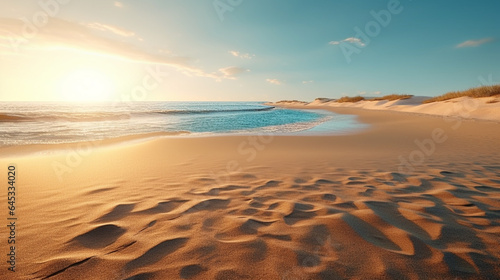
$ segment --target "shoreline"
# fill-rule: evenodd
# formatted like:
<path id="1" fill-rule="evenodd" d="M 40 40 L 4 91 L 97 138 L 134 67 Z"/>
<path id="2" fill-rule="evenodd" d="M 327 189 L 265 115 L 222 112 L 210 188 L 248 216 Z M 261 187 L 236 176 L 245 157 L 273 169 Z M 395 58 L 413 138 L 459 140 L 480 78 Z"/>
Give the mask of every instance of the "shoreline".
<path id="1" fill-rule="evenodd" d="M 4 146 L 0 148 L 0 159 L 20 157 L 60 155 L 65 153 L 83 150 L 88 148 L 95 149 L 127 147 L 144 142 L 150 142 L 163 139 L 199 139 L 201 142 L 204 139 L 221 139 L 230 138 L 239 139 L 240 142 L 249 137 L 264 136 L 269 136 L 275 138 L 322 138 L 349 137 L 358 138 L 355 136 L 371 131 L 381 125 L 379 119 L 385 119 L 384 122 L 390 121 L 391 116 L 398 115 L 404 118 L 425 119 L 428 124 L 433 120 L 442 123 L 438 126 L 446 127 L 461 126 L 462 123 L 470 124 L 475 122 L 486 125 L 492 125 L 490 129 L 494 129 L 500 122 L 500 120 L 490 120 L 442 116 L 423 113 L 388 110 L 373 110 L 362 108 L 345 106 L 341 107 L 335 107 L 324 105 L 292 105 L 274 104 L 273 106 L 290 109 L 305 110 L 322 110 L 331 112 L 342 115 L 354 116 L 359 123 L 367 125 L 365 128 L 351 129 L 344 133 L 331 133 L 327 132 L 321 133 L 301 133 L 305 131 L 296 132 L 288 134 L 284 133 L 225 133 L 205 135 L 193 134 L 189 132 L 160 132 L 130 135 L 114 138 L 66 143 L 36 144 Z M 372 116 L 385 116 L 374 120 Z"/>
<path id="2" fill-rule="evenodd" d="M 35 156 L 51 155 L 71 151 L 88 149 L 88 147 L 93 148 L 104 148 L 123 145 L 133 145 L 134 143 L 138 143 L 164 137 L 169 137 L 183 134 L 189 132 L 153 132 L 155 133 L 135 134 L 113 138 L 109 138 L 105 139 L 63 143 L 30 144 L 20 145 L 14 145 L 0 146 L 0 158 Z"/>
<path id="3" fill-rule="evenodd" d="M 440 115 L 421 111 L 418 104 L 413 101 L 404 99 L 406 100 L 386 101 L 365 101 L 353 103 L 335 103 L 334 101 L 324 102 L 315 101 L 309 103 L 297 102 L 280 103 L 272 102 L 262 103 L 262 105 L 291 109 L 302 110 L 322 110 L 332 112 L 337 114 L 355 116 L 361 124 L 374 125 L 369 118 L 360 118 L 364 111 L 378 111 L 385 112 L 389 114 L 402 114 L 399 116 L 412 116 L 422 117 L 441 118 L 449 122 L 466 121 L 489 122 L 495 124 L 500 124 L 500 103 L 492 104 L 498 107 L 496 115 L 490 116 L 479 117 L 463 116 L 471 112 L 467 111 L 463 112 L 455 110 L 452 114 L 444 115 L 444 113 Z M 29 155 L 42 150 L 58 151 L 56 150 L 74 150 L 78 145 L 107 146 L 118 144 L 122 144 L 133 143 L 137 141 L 147 141 L 151 139 L 167 137 L 190 138 L 221 137 L 244 137 L 261 134 L 264 135 L 271 134 L 278 137 L 291 136 L 317 137 L 322 136 L 327 137 L 354 134 L 359 133 L 368 128 L 347 129 L 347 131 L 331 132 L 326 131 L 316 132 L 299 131 L 287 133 L 254 133 L 250 132 L 246 133 L 201 133 L 179 132 L 157 132 L 135 135 L 130 135 L 100 140 L 95 140 L 65 143 L 29 144 L 4 146 L 0 147 L 2 153 L 1 157 L 21 155 Z M 459 103 L 464 111 L 465 102 L 470 102 L 471 98 L 459 98 L 452 103 Z M 451 101 L 437 102 L 431 106 L 445 106 L 449 107 Z M 482 104 L 492 98 L 483 98 L 478 102 Z M 397 105 L 402 102 L 405 104 L 413 104 L 409 111 L 409 105 Z M 481 107 L 478 114 L 482 114 Z M 383 103 L 379 107 L 377 103 Z M 366 104 L 373 105 L 375 106 L 366 106 Z"/>
<path id="4" fill-rule="evenodd" d="M 315 132 L 307 133 L 309 129 L 292 132 L 262 132 L 258 133 L 254 132 L 229 132 L 225 133 L 209 132 L 197 132 L 195 133 L 187 131 L 163 132 L 156 132 L 141 134 L 135 134 L 106 139 L 61 143 L 44 143 L 0 146 L 0 158 L 4 158 L 13 156 L 48 155 L 55 153 L 62 153 L 78 149 L 82 146 L 89 146 L 94 148 L 107 147 L 121 145 L 130 145 L 141 142 L 164 138 L 178 138 L 182 139 L 197 138 L 240 137 L 245 137 L 263 135 L 271 135 L 274 137 L 308 137 L 335 136 L 358 133 L 365 129 L 359 128 L 355 128 L 340 132 Z M 315 108 L 304 108 L 307 110 L 318 110 Z M 322 108 L 317 108 L 320 110 L 329 111 Z M 302 110 L 302 108 L 296 108 Z M 42 154 L 40 151 L 44 151 Z"/>

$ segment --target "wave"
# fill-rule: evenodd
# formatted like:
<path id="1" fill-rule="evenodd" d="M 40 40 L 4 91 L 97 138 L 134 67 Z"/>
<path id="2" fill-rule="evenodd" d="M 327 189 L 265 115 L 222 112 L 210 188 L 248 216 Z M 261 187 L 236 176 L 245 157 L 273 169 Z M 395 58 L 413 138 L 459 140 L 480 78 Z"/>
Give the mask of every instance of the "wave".
<path id="1" fill-rule="evenodd" d="M 226 113 L 249 112 L 255 112 L 273 110 L 276 107 L 264 107 L 262 108 L 225 109 L 218 110 L 214 109 L 198 110 L 181 110 L 177 109 L 173 110 L 160 110 L 121 112 L 44 112 L 22 113 L 0 113 L 0 122 L 53 122 L 57 121 L 78 122 L 86 122 L 105 121 L 122 120 L 129 119 L 133 117 L 139 117 L 159 115 L 200 114 Z"/>
<path id="2" fill-rule="evenodd" d="M 162 114 L 202 114 L 219 113 L 240 112 L 251 112 L 266 111 L 274 109 L 275 107 L 270 106 L 270 107 L 257 108 L 235 109 L 211 110 L 213 109 L 207 110 L 167 110 L 153 111 L 153 113 Z"/>
<path id="3" fill-rule="evenodd" d="M 294 134 L 305 131 L 309 130 L 319 125 L 332 120 L 335 117 L 331 116 L 325 116 L 313 121 L 309 121 L 283 124 L 261 127 L 253 129 L 245 130 L 240 130 L 236 133 L 251 134 L 257 133 L 272 134 L 280 134 L 284 135 L 289 134 Z"/>
<path id="4" fill-rule="evenodd" d="M 13 115 L 5 114 L 0 114 L 0 122 L 7 122 L 20 121 L 25 119 L 25 117 Z"/>
<path id="5" fill-rule="evenodd" d="M 0 113 L 0 122 L 50 122 L 57 121 L 80 122 L 102 121 L 111 120 L 118 120 L 131 118 L 129 114 L 121 113 L 65 113 L 67 112 L 62 113 L 58 112 L 59 113 L 33 113 L 29 114 L 7 113 Z"/>

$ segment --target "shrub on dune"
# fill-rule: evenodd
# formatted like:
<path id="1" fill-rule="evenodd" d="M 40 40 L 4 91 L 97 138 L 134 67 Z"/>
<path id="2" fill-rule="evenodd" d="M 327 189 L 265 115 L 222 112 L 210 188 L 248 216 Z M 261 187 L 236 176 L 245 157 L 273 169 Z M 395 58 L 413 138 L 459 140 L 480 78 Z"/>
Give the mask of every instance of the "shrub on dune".
<path id="1" fill-rule="evenodd" d="M 335 102 L 341 103 L 348 102 L 356 102 L 361 101 L 366 99 L 363 97 L 359 96 L 351 97 L 345 96 L 343 97 L 342 97 Z"/>
<path id="2" fill-rule="evenodd" d="M 386 100 L 391 101 L 408 99 L 412 97 L 413 97 L 413 95 L 403 94 L 390 94 L 392 95 L 387 95 L 382 97 L 378 97 L 370 99 L 368 100 L 371 101 L 379 101 Z"/>

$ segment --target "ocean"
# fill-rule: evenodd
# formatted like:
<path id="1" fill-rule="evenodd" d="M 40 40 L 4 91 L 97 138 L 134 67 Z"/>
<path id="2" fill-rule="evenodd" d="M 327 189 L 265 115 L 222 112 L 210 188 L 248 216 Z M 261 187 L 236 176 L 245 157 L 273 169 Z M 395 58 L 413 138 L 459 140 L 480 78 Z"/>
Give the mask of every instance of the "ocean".
<path id="1" fill-rule="evenodd" d="M 261 134 L 288 135 L 342 134 L 365 128 L 365 124 L 359 123 L 354 116 L 337 114 L 321 110 L 300 110 L 279 108 L 265 105 L 261 102 L 155 102 L 79 104 L 74 103 L 2 102 L 0 106 L 0 146 L 36 144 L 53 144 L 100 140 L 125 136 L 164 132 L 177 136 L 197 136 Z"/>

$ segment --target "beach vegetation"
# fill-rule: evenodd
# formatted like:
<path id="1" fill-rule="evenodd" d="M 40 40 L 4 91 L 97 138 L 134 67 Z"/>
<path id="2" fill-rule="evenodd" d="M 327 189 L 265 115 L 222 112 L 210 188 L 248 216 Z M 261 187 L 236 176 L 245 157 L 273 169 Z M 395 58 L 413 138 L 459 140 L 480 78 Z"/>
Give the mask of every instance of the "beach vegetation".
<path id="1" fill-rule="evenodd" d="M 350 102 L 356 102 L 360 101 L 365 100 L 365 98 L 361 96 L 358 96 L 352 97 L 345 96 L 340 98 L 335 102 L 341 103 Z"/>
<path id="2" fill-rule="evenodd" d="M 456 98 L 465 97 L 479 98 L 484 97 L 489 97 L 496 96 L 500 95 L 500 83 L 499 85 L 485 86 L 477 87 L 462 91 L 455 91 L 451 92 L 425 100 L 423 103 L 429 103 L 448 100 Z"/>
<path id="3" fill-rule="evenodd" d="M 369 99 L 366 100 L 371 101 L 381 101 L 386 100 L 391 101 L 408 99 L 412 97 L 413 97 L 413 95 L 405 94 L 392 94 L 390 95 L 386 95 L 381 97 L 377 97 Z"/>
<path id="4" fill-rule="evenodd" d="M 335 99 L 325 98 L 317 98 L 314 100 L 322 103 L 324 103 L 329 102 L 334 100 Z"/>

